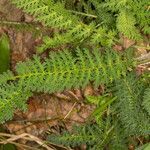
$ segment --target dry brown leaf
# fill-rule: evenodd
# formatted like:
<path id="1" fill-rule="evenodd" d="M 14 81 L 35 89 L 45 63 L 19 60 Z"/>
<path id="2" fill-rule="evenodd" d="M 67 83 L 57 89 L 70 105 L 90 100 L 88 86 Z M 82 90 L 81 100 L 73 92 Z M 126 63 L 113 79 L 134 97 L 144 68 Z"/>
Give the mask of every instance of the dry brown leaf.
<path id="1" fill-rule="evenodd" d="M 86 97 L 90 95 L 93 95 L 94 94 L 94 90 L 92 86 L 90 85 L 89 85 L 85 88 L 84 93 L 85 98 Z"/>
<path id="2" fill-rule="evenodd" d="M 71 101 L 67 101 L 59 98 L 59 99 L 53 96 L 52 96 L 44 94 L 43 95 L 31 97 L 29 101 L 28 106 L 29 108 L 27 112 L 22 114 L 23 113 L 17 113 L 15 116 L 13 121 L 11 121 L 6 125 L 8 129 L 11 133 L 19 134 L 24 133 L 28 133 L 33 135 L 42 137 L 46 131 L 50 129 L 52 127 L 57 125 L 61 125 L 61 121 L 65 123 L 67 129 L 71 129 L 73 125 L 73 124 L 84 123 L 93 110 L 95 108 L 94 107 L 76 102 Z"/>

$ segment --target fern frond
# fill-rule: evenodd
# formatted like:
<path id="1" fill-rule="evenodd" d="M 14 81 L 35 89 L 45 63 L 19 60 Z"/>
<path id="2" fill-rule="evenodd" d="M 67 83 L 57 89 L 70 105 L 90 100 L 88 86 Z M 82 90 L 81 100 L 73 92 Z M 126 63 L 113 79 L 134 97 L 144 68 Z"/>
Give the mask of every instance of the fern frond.
<path id="1" fill-rule="evenodd" d="M 67 31 L 67 32 L 62 34 L 58 34 L 54 35 L 54 38 L 46 37 L 43 38 L 43 42 L 45 42 L 40 46 L 38 47 L 38 51 L 42 53 L 44 51 L 48 48 L 58 47 L 64 44 L 74 43 L 75 44 L 76 42 L 79 43 L 86 39 L 87 38 L 91 35 L 94 29 L 93 25 L 92 24 L 88 26 L 83 24 L 80 24 L 78 25 L 74 28 L 71 30 Z"/>
<path id="2" fill-rule="evenodd" d="M 149 1 L 145 0 L 108 0 L 102 4 L 104 8 L 116 14 L 117 16 L 117 21 L 116 28 L 122 33 L 129 38 L 136 40 L 140 40 L 141 37 L 140 30 L 144 31 L 144 33 L 149 34 L 150 30 L 149 31 L 150 21 L 150 16 L 149 5 L 150 5 Z"/>
<path id="3" fill-rule="evenodd" d="M 117 26 L 118 30 L 126 36 L 131 39 L 138 40 L 142 37 L 141 36 L 138 32 L 138 31 L 135 26 L 136 22 L 136 20 L 132 14 L 133 13 L 129 13 L 127 12 L 122 10 L 118 16 L 117 19 Z"/>
<path id="4" fill-rule="evenodd" d="M 26 12 L 34 16 L 35 16 L 36 20 L 39 21 L 43 22 L 45 25 L 46 26 L 50 27 L 54 27 L 62 29 L 66 29 L 71 27 L 72 28 L 78 21 L 78 20 L 75 16 L 70 13 L 65 9 L 64 8 L 63 4 L 58 2 L 59 3 L 54 3 L 54 1 L 52 0 L 48 1 L 44 0 L 31 0 L 33 1 L 25 0 L 12 0 L 13 4 L 14 4 L 19 8 L 23 9 Z"/>
<path id="5" fill-rule="evenodd" d="M 80 146 L 82 144 L 88 145 L 87 146 L 86 150 L 100 150 L 104 148 L 107 143 L 108 142 L 107 137 L 110 137 L 112 132 L 113 132 L 113 128 L 109 128 L 109 129 L 105 131 L 105 126 L 103 123 L 103 127 L 100 127 L 96 124 L 85 124 L 87 125 L 78 126 L 74 126 L 73 130 L 70 132 L 66 131 L 59 135 L 52 134 L 48 136 L 48 141 L 58 144 L 60 144 L 66 146 L 73 146 L 71 147 Z"/>
<path id="6" fill-rule="evenodd" d="M 95 20 L 97 24 L 99 24 L 103 26 L 106 26 L 108 30 L 109 29 L 115 29 L 115 18 L 111 12 L 110 14 L 110 11 L 106 8 L 108 7 L 104 7 L 104 5 L 106 2 L 101 1 L 103 0 L 96 1 L 98 0 L 89 0 L 89 1 L 94 8 L 94 15 L 97 16 L 96 20 Z"/>
<path id="7" fill-rule="evenodd" d="M 143 1 L 139 0 L 132 0 L 132 4 L 131 4 L 133 11 L 132 11 L 136 17 L 136 20 L 142 30 L 145 34 L 150 34 L 150 12 L 149 5 L 150 7 L 150 2 L 146 0 L 141 0 Z"/>
<path id="8" fill-rule="evenodd" d="M 114 44 L 114 40 L 116 35 L 116 32 L 114 31 L 109 30 L 109 32 L 106 27 L 100 27 L 96 30 L 94 30 L 96 31 L 92 34 L 91 39 L 92 44 L 100 45 L 99 44 L 103 46 L 107 46 L 110 47 Z"/>
<path id="9" fill-rule="evenodd" d="M 99 138 L 102 134 L 102 130 L 96 125 L 86 125 L 84 126 L 75 126 L 72 132 L 70 133 L 66 131 L 67 132 L 65 132 L 61 135 L 55 135 L 53 134 L 49 135 L 48 140 L 48 141 L 67 146 L 74 146 L 72 147 L 78 146 L 82 144 L 85 144 L 89 146 L 90 147 L 94 145 L 96 145 L 101 141 L 104 139 Z"/>
<path id="10" fill-rule="evenodd" d="M 125 8 L 129 9 L 130 5 L 132 1 L 133 0 L 106 0 L 106 3 L 103 3 L 103 7 L 107 7 L 114 12 Z"/>
<path id="11" fill-rule="evenodd" d="M 120 120 L 116 119 L 119 117 L 117 117 L 113 120 L 115 121 L 110 123 L 112 124 L 116 127 L 114 127 L 114 132 L 111 134 L 113 134 L 111 140 L 110 138 L 109 144 L 108 146 L 110 150 L 124 150 L 128 149 L 128 145 L 129 141 L 127 136 L 126 135 L 124 131 L 124 127 L 123 129 L 120 123 Z"/>
<path id="12" fill-rule="evenodd" d="M 41 81 L 43 83 L 45 78 L 54 81 L 53 78 L 57 78 L 57 82 L 65 89 L 68 87 L 62 85 L 58 80 L 62 78 L 62 79 L 66 78 L 73 79 L 69 76 L 72 75 L 78 75 L 74 77 L 75 79 L 79 80 L 77 84 L 79 84 L 79 86 L 87 85 L 89 81 L 95 81 L 94 85 L 98 85 L 103 82 L 103 83 L 107 83 L 117 78 L 121 78 L 119 77 L 126 72 L 129 66 L 126 66 L 126 61 L 130 61 L 129 58 L 124 58 L 124 60 L 123 60 L 121 55 L 114 51 L 108 50 L 107 49 L 104 55 L 97 49 L 91 52 L 86 49 L 82 52 L 79 48 L 76 53 L 77 57 L 74 58 L 70 52 L 68 51 L 61 52 L 57 53 L 51 53 L 50 55 L 50 59 L 45 60 L 43 64 L 40 62 L 40 58 L 35 56 L 33 60 L 29 60 L 25 62 L 19 63 L 16 67 L 17 75 L 9 79 L 10 81 L 12 80 L 16 81 L 17 80 L 26 80 L 23 82 L 28 82 L 33 84 L 34 85 L 37 83 L 33 80 Z M 119 71 L 115 74 L 116 71 L 113 71 L 117 68 Z M 72 87 L 76 87 L 74 84 L 70 86 Z M 116 68 L 114 69 L 113 68 L 114 65 Z M 3 77 L 5 81 L 5 77 L 3 76 Z M 10 75 L 11 77 L 11 73 L 9 73 Z M 40 77 L 41 79 L 39 80 Z M 51 82 L 50 80 L 49 83 Z"/>
<path id="13" fill-rule="evenodd" d="M 31 3 L 29 0 L 12 0 L 13 3 L 20 8 L 21 8 L 26 12 L 30 14 L 35 16 L 36 20 L 42 22 L 45 26 L 54 28 L 63 29 L 64 32 L 60 32 L 62 33 L 56 35 L 56 37 L 52 38 L 44 38 L 43 45 L 37 49 L 40 52 L 42 52 L 48 48 L 58 47 L 58 46 L 69 43 L 76 43 L 74 42 L 80 43 L 86 40 L 88 40 L 89 37 L 89 41 L 94 42 L 93 44 L 97 43 L 97 39 L 103 45 L 110 47 L 111 44 L 112 46 L 114 35 L 114 33 L 110 31 L 107 36 L 104 34 L 100 36 L 101 32 L 98 30 L 97 32 L 96 26 L 91 23 L 88 25 L 84 23 L 79 21 L 78 17 L 75 17 L 75 15 L 72 15 L 71 11 L 68 10 L 63 7 L 65 7 L 63 3 L 50 1 L 49 2 L 37 0 L 33 0 Z M 97 36 L 96 40 L 90 40 L 93 33 L 92 39 L 96 39 L 93 37 Z M 104 36 L 103 40 L 102 40 L 101 36 Z M 98 38 L 100 37 L 101 39 Z"/>
<path id="14" fill-rule="evenodd" d="M 8 81 L 15 76 L 14 75 L 11 71 L 7 70 L 9 71 L 2 73 L 4 74 L 0 74 L 0 80 L 1 78 L 0 83 L 0 85 L 7 83 L 7 81 Z"/>
<path id="15" fill-rule="evenodd" d="M 149 127 L 150 121 L 149 116 L 143 111 L 142 104 L 141 99 L 142 101 L 143 93 L 143 88 L 145 88 L 134 75 L 130 74 L 128 77 L 119 81 L 117 81 L 116 86 L 116 95 L 118 98 L 117 105 L 119 117 L 124 127 L 127 134 L 132 135 L 144 135 L 142 134 L 148 135 L 150 132 L 150 125 Z"/>
<path id="16" fill-rule="evenodd" d="M 25 23 L 10 21 L 0 21 L 0 26 L 4 26 L 15 29 L 18 31 L 26 31 L 31 32 L 32 30 L 32 33 L 36 34 L 40 34 L 42 30 L 40 27 L 35 24 L 29 23 Z"/>
<path id="17" fill-rule="evenodd" d="M 26 100 L 30 97 L 32 93 L 30 91 L 26 91 L 21 87 L 17 87 L 17 85 L 11 84 L 7 85 L 4 85 L 0 86 L 0 122 L 3 123 L 4 123 L 5 120 L 9 120 L 12 119 L 13 115 L 14 112 L 19 109 L 23 111 L 25 111 L 27 109 L 26 104 Z"/>
<path id="18" fill-rule="evenodd" d="M 107 50 L 104 55 L 97 49 L 92 51 L 85 49 L 82 52 L 79 48 L 76 53 L 76 57 L 73 57 L 73 54 L 68 51 L 67 50 L 63 52 L 53 53 L 50 54 L 50 58 L 46 59 L 42 64 L 40 58 L 34 55 L 34 60 L 28 60 L 25 62 L 19 63 L 16 67 L 16 75 L 9 71 L 8 73 L 4 73 L 1 77 L 0 85 L 2 89 L 9 84 L 15 84 L 15 86 L 19 87 L 25 91 L 51 93 L 65 90 L 73 88 L 79 88 L 79 87 L 83 88 L 92 81 L 95 87 L 99 86 L 101 83 L 108 84 L 115 80 L 120 78 L 120 77 L 125 75 L 128 70 L 129 66 L 133 67 L 131 62 L 128 67 L 125 62 L 131 61 L 131 58 L 124 57 L 116 52 L 111 50 Z M 19 98 L 14 99 L 17 101 Z M 13 99 L 10 101 L 14 101 Z M 116 70 L 117 67 L 117 72 Z"/>
<path id="19" fill-rule="evenodd" d="M 143 106 L 145 110 L 149 113 L 149 117 L 150 115 L 150 88 L 147 88 L 144 93 Z"/>
<path id="20" fill-rule="evenodd" d="M 101 44 L 97 46 L 103 46 L 112 47 L 116 33 L 120 32 L 126 36 L 131 39 L 137 40 L 141 40 L 142 36 L 141 37 L 140 30 L 141 30 L 145 33 L 149 33 L 149 24 L 150 12 L 148 8 L 149 4 L 146 0 L 141 1 L 129 0 L 117 0 L 97 1 L 93 0 L 85 1 L 78 1 L 76 5 L 75 2 L 69 2 L 74 5 L 68 8 L 67 3 L 69 1 L 57 1 L 49 0 L 51 1 L 41 0 L 31 0 L 33 1 L 25 0 L 11 0 L 17 7 L 22 9 L 29 14 L 34 16 L 36 20 L 41 22 L 47 27 L 56 28 L 62 30 L 53 38 L 48 38 L 44 39 L 44 43 L 40 48 L 39 46 L 39 51 L 43 52 L 45 49 L 49 48 L 58 47 L 64 44 L 73 43 L 71 44 L 78 43 L 85 43 L 89 42 L 91 45 L 99 43 Z M 88 17 L 84 17 L 86 16 L 90 16 L 95 15 L 94 20 Z M 82 14 L 86 15 L 83 17 L 79 18 L 78 14 Z M 94 23 L 95 24 L 93 27 L 90 25 Z M 89 12 L 93 14 L 88 15 Z M 105 26 L 106 30 L 103 27 Z"/>
<path id="21" fill-rule="evenodd" d="M 127 138 L 124 134 L 123 130 L 116 120 L 113 120 L 114 118 L 110 115 L 104 117 L 100 116 L 101 123 L 99 124 L 87 124 L 78 126 L 74 126 L 74 127 L 71 132 L 65 131 L 58 135 L 59 134 L 50 134 L 48 137 L 48 141 L 61 145 L 74 147 L 79 146 L 82 144 L 86 145 L 87 146 L 86 149 L 89 150 L 101 150 L 105 148 L 106 147 L 109 149 L 114 150 L 119 149 L 117 150 L 123 149 L 127 149 Z"/>

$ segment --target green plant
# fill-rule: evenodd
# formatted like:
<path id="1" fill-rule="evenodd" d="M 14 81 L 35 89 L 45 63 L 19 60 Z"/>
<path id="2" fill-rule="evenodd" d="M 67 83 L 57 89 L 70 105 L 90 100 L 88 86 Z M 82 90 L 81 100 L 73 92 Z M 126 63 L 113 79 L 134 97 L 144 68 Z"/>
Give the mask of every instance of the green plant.
<path id="1" fill-rule="evenodd" d="M 128 145 L 131 144 L 137 147 L 138 143 L 130 139 L 137 139 L 141 136 L 148 136 L 148 139 L 150 139 L 149 135 L 150 131 L 150 116 L 144 110 L 145 104 L 143 107 L 143 95 L 146 96 L 143 91 L 150 84 L 142 81 L 142 77 L 137 77 L 132 73 L 122 79 L 117 80 L 113 83 L 113 87 L 111 93 L 115 97 L 113 99 L 107 94 L 103 96 L 95 97 L 88 97 L 88 102 L 96 104 L 97 108 L 93 111 L 92 115 L 95 119 L 96 123 L 92 124 L 88 124 L 83 126 L 75 127 L 71 132 L 65 131 L 59 135 L 55 134 L 51 134 L 48 136 L 48 140 L 57 144 L 61 144 L 65 146 L 70 146 L 74 147 L 83 144 L 87 145 L 87 149 L 100 150 L 104 149 L 106 147 L 111 150 L 122 150 L 128 149 Z"/>
<path id="2" fill-rule="evenodd" d="M 69 146 L 73 148 L 82 145 L 86 145 L 86 149 L 89 150 L 102 150 L 107 147 L 108 148 L 112 150 L 116 150 L 116 149 L 120 150 L 122 149 L 124 150 L 128 148 L 127 145 L 128 141 L 127 137 L 124 136 L 122 131 L 121 128 L 122 127 L 111 125 L 110 120 L 105 119 L 105 122 L 104 119 L 101 126 L 100 126 L 96 124 L 89 124 L 77 126 L 74 127 L 71 132 L 65 131 L 60 134 L 50 134 L 47 139 L 47 140 L 56 144 L 62 145 L 65 146 Z M 106 126 L 107 123 L 107 128 Z"/>
<path id="3" fill-rule="evenodd" d="M 145 109 L 149 114 L 150 116 L 150 88 L 147 88 L 145 91 L 144 96 L 143 105 Z"/>
<path id="4" fill-rule="evenodd" d="M 1 27 L 5 27 L 13 29 L 18 32 L 24 32 L 29 31 L 27 32 L 32 32 L 33 36 L 37 36 L 44 35 L 44 32 L 45 34 L 47 28 L 43 28 L 39 25 L 35 23 L 31 23 L 19 22 L 12 21 L 0 20 L 0 25 Z"/>
<path id="5" fill-rule="evenodd" d="M 111 50 L 107 50 L 102 52 L 97 49 L 91 51 L 86 49 L 82 50 L 78 49 L 74 55 L 70 52 L 66 50 L 66 51 L 55 53 L 54 52 L 50 54 L 50 58 L 46 59 L 42 64 L 39 57 L 35 56 L 33 60 L 29 60 L 25 62 L 19 63 L 16 67 L 16 72 L 15 76 L 11 71 L 9 71 L 1 75 L 0 76 L 1 80 L 0 81 L 0 89 L 1 93 L 0 94 L 1 98 L 0 105 L 0 114 L 2 114 L 0 117 L 0 122 L 7 120 L 12 118 L 13 111 L 17 108 L 25 108 L 25 101 L 30 95 L 31 97 L 31 92 L 41 92 L 52 93 L 57 91 L 61 91 L 73 88 L 77 88 L 81 87 L 83 88 L 91 82 L 93 82 L 94 86 L 97 87 L 101 84 L 109 84 L 114 80 L 126 75 L 127 72 L 134 63 L 127 51 L 127 53 L 123 55 Z M 9 106 L 12 109 L 8 109 Z"/>
<path id="6" fill-rule="evenodd" d="M 36 20 L 42 22 L 45 26 L 59 29 L 58 30 L 58 33 L 51 37 L 43 37 L 43 43 L 38 49 L 39 52 L 42 52 L 48 48 L 53 47 L 58 47 L 62 45 L 71 44 L 75 46 L 82 44 L 84 44 L 87 48 L 89 45 L 111 47 L 116 42 L 117 42 L 116 38 L 117 32 L 122 33 L 129 38 L 136 40 L 139 40 L 143 37 L 140 33 L 141 30 L 148 35 L 150 30 L 148 25 L 149 23 L 149 19 L 150 13 L 148 8 L 149 4 L 147 0 L 140 1 L 130 0 L 125 0 L 127 1 L 121 0 L 107 0 L 103 1 L 91 0 L 75 2 L 70 2 L 67 0 L 62 1 L 56 0 L 49 0 L 51 1 L 43 0 L 32 0 L 32 2 L 28 0 L 11 0 L 18 8 L 22 8 L 24 11 L 34 16 Z"/>
<path id="7" fill-rule="evenodd" d="M 66 132 L 61 135 L 49 135 L 49 140 L 56 143 L 74 147 L 86 143 L 87 149 L 100 150 L 106 148 L 112 150 L 128 150 L 128 146 L 131 142 L 135 147 L 139 144 L 133 140 L 142 137 L 148 137 L 150 133 L 150 119 L 149 76 L 137 76 L 134 70 L 136 63 L 131 49 L 120 52 L 113 50 L 113 45 L 119 42 L 120 33 L 129 38 L 137 41 L 142 39 L 143 33 L 150 34 L 149 21 L 149 2 L 146 0 L 85 0 L 78 1 L 60 0 L 11 0 L 17 7 L 22 9 L 27 13 L 34 16 L 36 21 L 41 22 L 44 27 L 56 29 L 56 31 L 51 37 L 47 36 L 43 36 L 43 44 L 38 47 L 38 52 L 43 52 L 49 48 L 66 47 L 72 51 L 65 50 L 58 52 L 51 52 L 49 57 L 43 60 L 39 56 L 35 55 L 32 60 L 28 60 L 17 64 L 15 72 L 9 71 L 3 73 L 0 77 L 0 122 L 3 123 L 8 120 L 12 119 L 14 111 L 18 109 L 25 111 L 27 99 L 32 96 L 34 92 L 53 93 L 75 88 L 84 88 L 91 82 L 96 89 L 100 85 L 104 85 L 106 89 L 103 95 L 96 97 L 88 97 L 88 102 L 96 105 L 96 109 L 94 110 L 88 123 L 80 127 L 75 127 L 72 132 Z M 8 24 L 10 22 L 2 22 Z M 27 24 L 22 24 L 26 26 Z"/>
<path id="8" fill-rule="evenodd" d="M 115 12 L 116 13 L 117 11 L 117 23 L 116 25 L 119 31 L 120 32 L 124 34 L 126 36 L 132 39 L 137 39 L 141 36 L 138 30 L 139 27 L 144 33 L 149 34 L 150 32 L 150 27 L 148 26 L 149 22 L 150 12 L 148 6 L 149 8 L 149 2 L 146 0 L 110 0 L 106 0 L 106 3 L 103 5 L 111 11 Z"/>
<path id="9" fill-rule="evenodd" d="M 53 134 L 53 133 L 49 135 L 47 140 L 56 144 L 62 145 L 65 146 L 69 146 L 74 147 L 82 145 L 86 145 L 86 149 L 89 150 L 100 150 L 106 147 L 107 145 L 107 149 L 109 147 L 111 147 L 112 150 L 114 145 L 114 149 L 120 146 L 122 148 L 126 145 L 120 145 L 122 144 L 117 142 L 118 134 L 120 139 L 122 137 L 122 142 L 124 139 L 120 133 L 120 127 L 119 130 L 117 125 L 116 127 L 116 120 L 113 120 L 112 116 L 111 118 L 110 108 L 110 104 L 116 99 L 106 95 L 104 96 L 95 97 L 97 96 L 91 96 L 87 97 L 87 101 L 93 104 L 96 104 L 97 107 L 96 108 L 93 112 L 91 116 L 92 121 L 95 117 L 96 123 L 91 123 L 91 119 L 87 121 L 89 122 L 83 125 L 74 126 L 71 132 L 67 131 L 64 131 L 60 134 Z M 112 144 L 113 143 L 113 146 L 111 146 Z M 117 129 L 117 133 L 116 131 Z"/>
<path id="10" fill-rule="evenodd" d="M 107 141 L 106 136 L 109 137 L 113 130 L 113 128 L 109 129 L 110 130 L 105 133 L 103 131 L 105 128 L 105 126 L 99 128 L 99 126 L 95 124 L 96 125 L 90 124 L 86 124 L 88 125 L 79 126 L 75 126 L 73 129 L 70 133 L 66 131 L 66 133 L 64 130 L 63 135 L 61 135 L 51 134 L 48 138 L 49 141 L 59 144 L 62 144 L 66 146 L 73 146 L 71 147 L 80 146 L 82 144 L 83 144 L 87 145 L 87 149 L 95 150 L 102 149 L 103 146 L 105 146 L 105 142 Z"/>
<path id="11" fill-rule="evenodd" d="M 90 96 L 86 97 L 87 101 L 92 104 L 95 104 L 96 106 L 96 108 L 93 112 L 90 117 L 91 119 L 95 118 L 96 123 L 101 126 L 102 121 L 103 123 L 102 118 L 103 114 L 107 111 L 108 106 L 110 106 L 116 99 L 116 97 L 111 97 L 107 94 L 99 96 Z"/>
<path id="12" fill-rule="evenodd" d="M 142 135 L 149 134 L 150 130 L 150 125 L 149 127 L 150 122 L 150 118 L 148 114 L 144 109 L 147 108 L 147 104 L 149 103 L 150 99 L 146 101 L 148 102 L 146 103 L 144 103 L 147 96 L 145 92 L 144 94 L 145 89 L 149 87 L 149 83 L 150 81 L 147 77 L 146 83 L 142 81 L 142 80 L 139 76 L 139 78 L 134 75 L 130 75 L 130 73 L 127 77 L 121 80 L 118 80 L 116 83 L 115 90 L 116 90 L 115 94 L 118 98 L 118 100 L 116 108 L 119 115 L 120 120 L 125 128 L 127 134 L 132 135 Z M 144 96 L 145 98 L 142 97 Z"/>

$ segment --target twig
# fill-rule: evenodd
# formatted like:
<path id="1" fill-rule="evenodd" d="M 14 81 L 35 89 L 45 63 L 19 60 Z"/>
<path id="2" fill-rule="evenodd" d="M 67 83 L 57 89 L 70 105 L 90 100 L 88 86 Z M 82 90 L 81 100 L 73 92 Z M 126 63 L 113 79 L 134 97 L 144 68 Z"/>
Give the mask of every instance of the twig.
<path id="1" fill-rule="evenodd" d="M 138 61 L 138 66 L 148 66 L 149 68 L 150 64 L 150 53 L 146 53 L 148 54 L 145 54 L 137 58 L 134 59 Z"/>
<path id="2" fill-rule="evenodd" d="M 68 91 L 68 93 L 72 96 L 78 101 L 79 101 L 79 99 L 72 91 Z"/>
<path id="3" fill-rule="evenodd" d="M 45 116 L 44 118 L 32 119 L 16 120 L 9 121 L 12 122 L 20 122 L 18 123 L 22 122 L 20 123 L 30 122 L 34 122 L 39 123 L 45 121 Z M 61 116 L 56 116 L 58 117 L 47 117 L 47 121 L 61 120 L 62 120 Z M 29 125 L 25 127 L 31 126 Z M 32 125 L 32 124 L 31 123 L 31 125 Z"/>
<path id="4" fill-rule="evenodd" d="M 75 102 L 70 110 L 66 115 L 64 118 L 65 119 L 68 117 L 74 108 L 76 106 L 77 102 Z"/>
<path id="5" fill-rule="evenodd" d="M 148 53 L 143 55 L 137 58 L 134 58 L 139 61 L 148 60 L 146 59 L 150 60 L 150 52 Z"/>
<path id="6" fill-rule="evenodd" d="M 61 99 L 70 100 L 70 97 L 65 95 L 61 93 L 55 93 L 54 95 L 59 98 Z"/>
<path id="7" fill-rule="evenodd" d="M 17 146 L 22 148 L 24 147 L 30 149 L 30 150 L 39 150 L 35 148 L 20 143 L 12 142 L 11 140 L 9 143 Z M 0 133 L 0 136 L 2 136 L 2 137 L 11 137 L 14 136 L 14 135 L 11 134 L 7 134 L 7 133 Z M 2 139 L 0 139 L 0 144 L 4 144 L 5 141 L 4 141 L 5 138 Z M 3 140 L 2 142 L 1 140 Z M 8 144 L 6 143 L 6 144 Z M 16 135 L 15 136 L 16 136 Z"/>
<path id="8" fill-rule="evenodd" d="M 4 139 L 1 143 L 0 141 L 1 144 L 5 144 L 10 143 L 19 139 L 23 139 L 31 141 L 34 141 L 40 145 L 48 150 L 53 150 L 53 149 L 46 145 L 43 141 L 36 137 L 32 135 L 25 133 L 24 133 L 20 135 L 13 135 L 4 133 L 0 133 L 1 136 L 5 136 L 10 137 L 9 139 L 5 140 Z"/>
<path id="9" fill-rule="evenodd" d="M 70 12 L 81 15 L 87 16 L 88 17 L 97 18 L 97 16 L 91 14 L 87 14 L 82 12 L 78 12 L 76 11 L 70 10 Z"/>
<path id="10" fill-rule="evenodd" d="M 150 62 L 144 62 L 146 63 L 141 63 L 140 66 L 146 66 L 150 65 Z"/>

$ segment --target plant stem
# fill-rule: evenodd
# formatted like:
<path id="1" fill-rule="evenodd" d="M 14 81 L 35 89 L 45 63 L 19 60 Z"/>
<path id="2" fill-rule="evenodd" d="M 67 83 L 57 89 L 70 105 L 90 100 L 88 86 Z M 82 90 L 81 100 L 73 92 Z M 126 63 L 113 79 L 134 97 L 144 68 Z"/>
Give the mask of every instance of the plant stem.
<path id="1" fill-rule="evenodd" d="M 97 16 L 91 14 L 87 14 L 82 12 L 72 11 L 74 10 L 68 10 L 71 12 L 76 14 L 83 15 L 88 17 L 97 18 Z"/>

